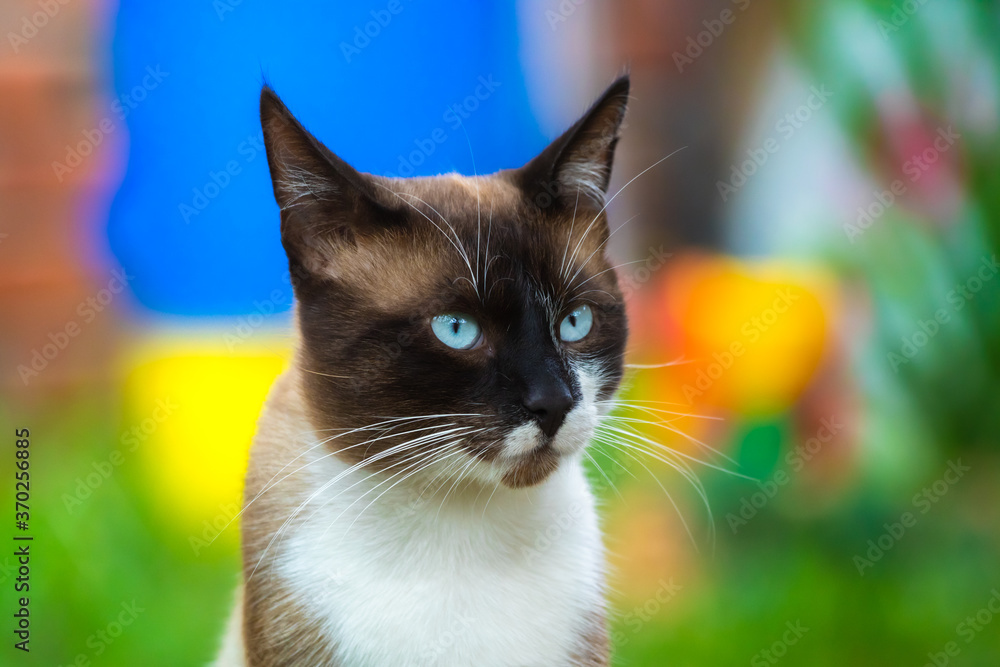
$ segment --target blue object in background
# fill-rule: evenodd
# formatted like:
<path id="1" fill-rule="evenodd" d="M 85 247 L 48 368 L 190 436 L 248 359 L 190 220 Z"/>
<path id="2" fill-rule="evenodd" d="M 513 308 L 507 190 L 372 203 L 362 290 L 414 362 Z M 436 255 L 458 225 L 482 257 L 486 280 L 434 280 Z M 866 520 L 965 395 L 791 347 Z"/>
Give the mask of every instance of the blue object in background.
<path id="1" fill-rule="evenodd" d="M 428 175 L 451 171 L 485 173 L 522 164 L 546 144 L 529 108 L 520 64 L 514 2 L 501 0 L 467 3 L 396 0 L 376 2 L 249 3 L 241 0 L 159 3 L 122 0 L 113 45 L 115 89 L 131 135 L 126 177 L 112 205 L 108 234 L 112 250 L 134 279 L 132 286 L 140 302 L 156 312 L 185 315 L 232 315 L 249 313 L 276 288 L 287 289 L 286 264 L 279 238 L 278 211 L 273 199 L 257 114 L 259 89 L 265 79 L 311 132 L 358 170 L 387 175 Z"/>

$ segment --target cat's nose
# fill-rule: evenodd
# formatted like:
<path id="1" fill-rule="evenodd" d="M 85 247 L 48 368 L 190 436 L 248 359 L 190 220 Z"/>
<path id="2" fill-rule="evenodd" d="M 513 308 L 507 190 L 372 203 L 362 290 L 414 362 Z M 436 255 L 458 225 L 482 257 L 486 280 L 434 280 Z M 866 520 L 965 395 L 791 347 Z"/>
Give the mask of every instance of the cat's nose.
<path id="1" fill-rule="evenodd" d="M 542 431 L 550 437 L 556 433 L 562 424 L 568 411 L 572 408 L 574 402 L 571 392 L 564 382 L 560 380 L 555 380 L 550 382 L 534 385 L 525 392 L 522 400 L 525 407 L 536 419 Z"/>

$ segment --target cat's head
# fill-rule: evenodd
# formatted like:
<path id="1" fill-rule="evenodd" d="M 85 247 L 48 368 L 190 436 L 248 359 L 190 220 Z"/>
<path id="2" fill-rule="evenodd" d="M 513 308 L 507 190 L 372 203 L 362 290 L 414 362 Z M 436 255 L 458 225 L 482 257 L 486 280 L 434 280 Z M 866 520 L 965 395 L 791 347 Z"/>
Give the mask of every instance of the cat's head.
<path id="1" fill-rule="evenodd" d="M 447 474 L 466 474 L 517 488 L 540 483 L 567 457 L 579 456 L 622 377 L 627 330 L 624 301 L 605 253 L 609 230 L 604 208 L 616 143 L 626 108 L 629 84 L 626 76 L 615 82 L 579 121 L 522 168 L 476 177 L 454 175 L 400 180 L 359 173 L 307 132 L 269 88 L 262 90 L 261 117 L 275 197 L 281 210 L 281 238 L 291 266 L 301 340 L 296 360 L 312 424 L 341 458 L 396 473 L 415 472 L 431 462 Z"/>

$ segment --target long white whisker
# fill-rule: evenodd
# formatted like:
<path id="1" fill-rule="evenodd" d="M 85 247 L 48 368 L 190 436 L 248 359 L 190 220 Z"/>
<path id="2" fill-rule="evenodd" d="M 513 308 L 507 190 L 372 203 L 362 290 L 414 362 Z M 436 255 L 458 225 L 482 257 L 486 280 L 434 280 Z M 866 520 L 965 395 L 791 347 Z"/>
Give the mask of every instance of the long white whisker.
<path id="1" fill-rule="evenodd" d="M 259 498 L 285 480 L 319 461 L 360 446 L 366 445 L 390 437 L 399 437 L 417 432 L 434 429 L 450 427 L 454 424 L 446 424 L 442 425 L 433 425 L 399 433 L 391 434 L 384 433 L 377 438 L 369 439 L 351 446 L 335 450 L 315 459 L 291 472 L 272 484 L 275 478 L 295 461 L 316 448 L 340 437 L 364 430 L 368 430 L 373 427 L 361 427 L 333 436 L 324 439 L 302 452 L 287 463 L 277 472 L 273 476 L 255 496 L 230 520 L 222 530 L 224 531 L 237 519 Z M 445 414 L 432 416 L 394 419 L 378 423 L 384 424 L 390 421 L 398 422 L 404 419 L 411 421 L 428 418 L 439 418 Z M 456 413 L 456 416 L 474 416 L 471 414 L 466 414 Z"/>
<path id="2" fill-rule="evenodd" d="M 571 223 L 571 228 L 567 237 L 566 244 L 564 247 L 564 252 L 560 266 L 559 277 L 560 275 L 560 280 L 564 280 L 566 272 L 566 262 L 568 250 L 572 239 L 573 232 L 575 228 L 575 220 L 577 213 L 581 186 L 578 185 L 576 195 L 573 215 Z"/>
<path id="3" fill-rule="evenodd" d="M 608 272 L 614 271 L 625 266 L 629 266 L 635 264 L 640 264 L 645 262 L 648 260 L 630 260 L 600 271 L 584 280 L 574 287 L 574 289 L 579 289 L 589 282 Z"/>
<path id="4" fill-rule="evenodd" d="M 658 369 L 681 365 L 689 364 L 694 362 L 694 360 L 684 360 L 683 358 L 679 358 L 673 361 L 657 364 L 625 364 L 625 367 L 629 369 L 643 370 Z"/>
<path id="5" fill-rule="evenodd" d="M 598 428 L 605 428 L 618 434 L 640 440 L 645 443 L 654 446 L 668 449 L 673 455 L 733 476 L 753 481 L 753 478 L 711 463 L 690 455 L 665 446 L 644 436 L 631 428 L 627 430 L 609 425 L 605 421 Z M 664 425 L 663 428 L 682 436 L 687 436 L 682 432 Z M 628 418 L 613 417 L 609 416 L 605 420 L 616 420 L 630 422 Z M 709 450 L 716 451 L 709 446 L 703 445 Z M 694 442 L 700 442 L 688 436 Z M 719 456 L 726 456 L 720 453 Z M 641 422 L 644 420 L 636 420 Z"/>
<path id="6" fill-rule="evenodd" d="M 399 484 L 436 463 L 461 453 L 461 448 L 456 446 L 462 441 L 459 439 L 442 446 L 445 452 L 454 447 L 456 448 L 443 456 L 438 455 L 432 456 L 428 459 L 419 460 L 414 464 L 397 473 L 368 490 L 356 499 L 335 518 L 327 527 L 323 535 L 355 504 L 383 484 L 402 474 L 412 471 L 406 474 L 383 491 L 361 510 L 344 532 L 344 537 L 365 512 L 379 499 Z"/>
<path id="7" fill-rule="evenodd" d="M 685 531 L 688 535 L 697 553 L 699 551 L 697 543 L 691 530 L 688 524 L 675 500 L 656 476 L 643 462 L 626 448 L 620 447 L 610 440 L 605 440 L 604 444 L 612 447 L 628 456 L 642 466 L 667 497 L 669 501 L 674 508 L 684 527 Z"/>
<path id="8" fill-rule="evenodd" d="M 648 449 L 641 446 L 637 443 L 621 439 L 611 439 L 604 437 L 603 441 L 606 445 L 611 440 L 622 446 L 624 446 L 656 459 L 664 463 L 680 474 L 685 478 L 698 494 L 706 508 L 709 517 L 713 516 L 707 494 L 702 483 L 695 473 L 682 460 L 670 460 Z"/>
<path id="9" fill-rule="evenodd" d="M 702 448 L 709 451 L 718 456 L 725 459 L 738 466 L 738 462 L 726 454 L 670 426 L 671 422 L 687 417 L 718 420 L 722 418 L 706 417 L 698 415 L 680 413 L 621 403 L 621 405 L 627 408 L 644 412 L 658 418 L 658 421 L 653 421 L 620 415 L 611 415 L 610 418 L 624 422 L 644 424 L 663 428 L 688 439 L 696 443 Z M 662 419 L 655 413 L 660 413 L 674 415 L 674 419 Z"/>
<path id="10" fill-rule="evenodd" d="M 579 267 L 572 277 L 570 277 L 567 283 L 572 284 L 573 282 L 590 261 L 610 240 L 614 235 L 616 233 L 637 217 L 640 214 L 636 214 L 631 217 L 612 231 L 609 234 L 587 258 Z"/>
<path id="11" fill-rule="evenodd" d="M 448 433 L 454 433 L 470 427 L 459 427 L 446 432 L 433 434 L 415 439 L 389 448 L 346 469 L 324 484 L 297 507 L 285 520 L 268 543 L 257 562 L 248 580 L 252 578 L 275 541 L 285 529 L 297 516 L 301 510 L 319 495 L 342 478 L 369 464 L 392 455 L 400 451 L 425 444 L 428 438 L 437 438 Z"/>
<path id="12" fill-rule="evenodd" d="M 588 226 L 573 252 L 570 259 L 571 266 L 583 242 L 586 238 L 596 222 L 612 202 L 630 185 L 637 179 L 664 161 L 668 159 L 685 147 L 681 147 L 655 162 L 635 176 L 624 185 L 610 198 L 605 203 Z"/>
<path id="13" fill-rule="evenodd" d="M 584 456 L 588 459 L 602 476 L 623 503 L 624 502 L 624 498 L 617 487 L 614 484 L 603 469 L 592 455 L 585 449 L 583 451 Z M 619 463 L 622 468 L 631 474 L 626 468 Z"/>
<path id="14" fill-rule="evenodd" d="M 460 469 L 456 475 L 452 485 L 445 494 L 439 507 L 438 511 L 435 515 L 435 522 L 438 519 L 446 501 L 451 492 L 462 478 L 463 474 L 471 467 L 477 463 L 477 459 L 474 457 L 470 457 L 468 462 Z"/>
<path id="15" fill-rule="evenodd" d="M 381 184 L 377 183 L 375 184 L 389 192 L 411 207 L 438 229 L 457 251 L 465 263 L 472 278 L 472 283 L 478 293 L 478 286 L 476 283 L 476 276 L 468 256 L 461 244 L 461 240 L 457 233 L 452 226 L 443 215 L 432 206 L 418 196 L 408 193 L 398 193 Z M 403 196 L 411 197 L 422 203 L 429 208 L 440 217 L 443 222 L 449 227 L 455 239 L 453 239 L 436 223 L 422 211 L 411 203 L 403 198 Z"/>
<path id="16" fill-rule="evenodd" d="M 484 254 L 484 264 L 483 285 L 487 283 L 488 272 L 490 267 L 491 262 L 489 258 L 489 252 L 492 228 L 492 222 L 494 203 L 495 203 L 493 197 L 491 197 L 488 231 L 485 253 Z"/>

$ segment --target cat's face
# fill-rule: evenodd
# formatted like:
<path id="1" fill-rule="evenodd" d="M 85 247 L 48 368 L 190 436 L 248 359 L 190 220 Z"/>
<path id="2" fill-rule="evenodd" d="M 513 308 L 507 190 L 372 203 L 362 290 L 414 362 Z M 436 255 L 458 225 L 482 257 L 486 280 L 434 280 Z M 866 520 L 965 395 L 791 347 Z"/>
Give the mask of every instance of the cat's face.
<path id="1" fill-rule="evenodd" d="M 269 89 L 262 94 L 262 119 L 276 197 L 282 209 L 282 240 L 288 254 L 297 298 L 301 341 L 297 362 L 316 436 L 335 437 L 326 444 L 345 460 L 396 474 L 398 479 L 427 470 L 448 478 L 460 475 L 521 487 L 537 484 L 553 472 L 564 458 L 578 455 L 590 439 L 605 402 L 620 384 L 626 335 L 625 309 L 614 271 L 605 257 L 608 229 L 603 207 L 616 139 L 627 101 L 628 80 L 619 80 L 581 120 L 525 167 L 482 177 L 445 176 L 415 179 L 390 179 L 357 173 L 307 133 Z"/>

